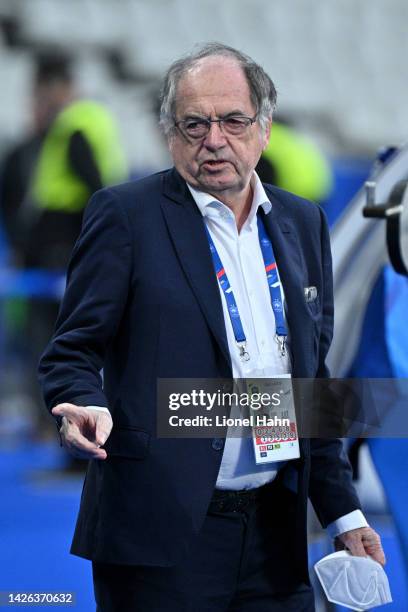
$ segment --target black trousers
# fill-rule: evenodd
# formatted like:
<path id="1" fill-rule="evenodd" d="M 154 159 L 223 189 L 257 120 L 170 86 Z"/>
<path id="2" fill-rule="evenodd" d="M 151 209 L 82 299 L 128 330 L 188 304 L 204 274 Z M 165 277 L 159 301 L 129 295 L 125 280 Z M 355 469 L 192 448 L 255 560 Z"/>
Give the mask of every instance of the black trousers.
<path id="1" fill-rule="evenodd" d="M 94 589 L 98 612 L 303 612 L 313 612 L 315 608 L 312 588 L 298 580 L 293 562 L 295 543 L 293 533 L 294 510 L 296 495 L 273 483 L 264 488 L 265 493 L 243 511 L 218 511 L 211 505 L 200 533 L 196 536 L 187 558 L 179 565 L 167 568 L 93 563 Z"/>

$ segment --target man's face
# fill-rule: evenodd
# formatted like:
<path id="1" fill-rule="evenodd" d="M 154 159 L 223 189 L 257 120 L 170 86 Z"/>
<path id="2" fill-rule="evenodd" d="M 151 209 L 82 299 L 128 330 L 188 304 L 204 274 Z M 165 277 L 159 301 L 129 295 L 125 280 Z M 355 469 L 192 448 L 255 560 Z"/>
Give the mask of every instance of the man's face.
<path id="1" fill-rule="evenodd" d="M 35 86 L 33 94 L 33 112 L 35 125 L 37 129 L 42 130 L 48 128 L 50 124 L 55 118 L 56 114 L 62 110 L 74 97 L 74 89 L 72 84 L 63 80 L 56 79 L 46 83 L 40 83 Z"/>
<path id="2" fill-rule="evenodd" d="M 230 195 L 243 193 L 247 190 L 252 173 L 264 148 L 268 144 L 270 125 L 264 134 L 257 121 L 247 127 L 243 134 L 237 135 L 226 134 L 218 123 L 212 123 L 210 130 L 206 136 L 197 140 L 187 137 L 177 127 L 169 139 L 169 146 L 175 166 L 184 179 L 195 188 L 222 197 L 222 193 Z M 253 118 L 256 112 L 251 101 L 249 87 L 242 69 L 234 59 L 222 57 L 206 57 L 195 64 L 179 82 L 176 100 L 176 121 L 201 118 L 210 119 L 222 118 L 232 114 L 245 116 Z"/>

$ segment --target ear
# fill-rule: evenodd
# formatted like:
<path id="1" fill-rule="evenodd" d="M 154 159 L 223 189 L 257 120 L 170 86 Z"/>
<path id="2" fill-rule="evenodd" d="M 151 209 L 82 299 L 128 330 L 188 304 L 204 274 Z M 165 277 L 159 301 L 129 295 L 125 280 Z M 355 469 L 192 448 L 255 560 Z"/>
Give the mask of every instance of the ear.
<path id="1" fill-rule="evenodd" d="M 264 151 L 267 147 L 269 143 L 271 130 L 272 126 L 272 119 L 269 119 L 267 123 L 264 134 L 263 135 L 263 149 Z"/>

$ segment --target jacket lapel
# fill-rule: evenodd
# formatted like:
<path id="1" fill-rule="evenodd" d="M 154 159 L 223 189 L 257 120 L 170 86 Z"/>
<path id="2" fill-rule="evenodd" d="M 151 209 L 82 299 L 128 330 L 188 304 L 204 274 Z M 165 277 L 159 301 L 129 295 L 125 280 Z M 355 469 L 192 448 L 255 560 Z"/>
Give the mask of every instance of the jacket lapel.
<path id="1" fill-rule="evenodd" d="M 169 232 L 181 265 L 211 330 L 231 370 L 231 362 L 229 354 L 221 299 L 210 253 L 202 216 L 196 205 L 186 184 L 174 168 L 170 173 L 163 175 L 163 191 L 166 198 L 162 203 L 162 209 Z"/>

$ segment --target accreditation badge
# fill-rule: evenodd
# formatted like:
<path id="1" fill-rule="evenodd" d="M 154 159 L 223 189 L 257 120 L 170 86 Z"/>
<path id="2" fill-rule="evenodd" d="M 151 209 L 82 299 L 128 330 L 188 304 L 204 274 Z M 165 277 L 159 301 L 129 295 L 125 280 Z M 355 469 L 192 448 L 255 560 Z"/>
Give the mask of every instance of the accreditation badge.
<path id="1" fill-rule="evenodd" d="M 267 378 L 246 378 L 247 392 L 250 399 L 250 418 L 252 430 L 252 435 L 256 464 L 261 464 L 295 459 L 300 457 L 298 433 L 292 384 L 292 379 L 289 373 Z"/>

